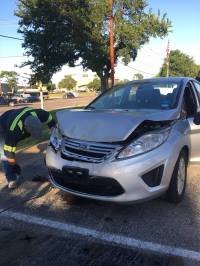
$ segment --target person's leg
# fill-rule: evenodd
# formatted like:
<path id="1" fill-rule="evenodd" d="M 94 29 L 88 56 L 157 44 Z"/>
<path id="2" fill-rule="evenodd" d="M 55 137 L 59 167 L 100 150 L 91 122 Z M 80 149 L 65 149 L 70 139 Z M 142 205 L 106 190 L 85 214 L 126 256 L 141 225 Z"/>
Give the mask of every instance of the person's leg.
<path id="1" fill-rule="evenodd" d="M 12 173 L 12 170 L 6 159 L 5 155 L 4 154 L 4 148 L 3 150 L 4 144 L 4 136 L 3 132 L 0 126 L 0 159 L 2 163 L 4 173 L 8 183 L 14 181 L 18 180 L 17 179 L 17 178 L 16 174 Z"/>
<path id="2" fill-rule="evenodd" d="M 3 161 L 2 159 L 2 163 L 3 169 L 5 173 L 6 178 L 8 182 L 12 181 L 16 181 L 17 179 L 17 178 L 16 174 L 13 173 L 11 167 L 8 162 L 7 160 L 6 162 L 5 158 Z"/>

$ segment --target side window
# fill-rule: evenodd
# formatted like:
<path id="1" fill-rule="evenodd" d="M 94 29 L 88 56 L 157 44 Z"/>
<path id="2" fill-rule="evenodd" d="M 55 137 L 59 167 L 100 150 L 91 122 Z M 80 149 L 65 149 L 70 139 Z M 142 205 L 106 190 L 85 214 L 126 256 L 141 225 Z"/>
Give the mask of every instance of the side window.
<path id="1" fill-rule="evenodd" d="M 192 88 L 192 86 L 189 82 L 185 88 L 183 99 L 182 113 L 185 113 L 187 117 L 191 117 L 195 115 L 196 113 L 197 108 L 197 104 L 194 92 Z"/>
<path id="2" fill-rule="evenodd" d="M 199 102 L 200 100 L 200 83 L 199 83 L 195 81 L 193 81 L 194 86 L 195 86 L 198 97 Z"/>
<path id="3" fill-rule="evenodd" d="M 136 94 L 138 87 L 139 86 L 132 86 L 129 93 L 128 97 L 129 99 L 127 100 L 131 101 L 135 101 Z"/>
<path id="4" fill-rule="evenodd" d="M 120 105 L 123 101 L 124 95 L 124 90 L 122 89 L 118 89 L 117 91 L 116 89 L 112 95 L 111 101 L 112 105 L 112 107 L 116 108 L 120 106 Z"/>

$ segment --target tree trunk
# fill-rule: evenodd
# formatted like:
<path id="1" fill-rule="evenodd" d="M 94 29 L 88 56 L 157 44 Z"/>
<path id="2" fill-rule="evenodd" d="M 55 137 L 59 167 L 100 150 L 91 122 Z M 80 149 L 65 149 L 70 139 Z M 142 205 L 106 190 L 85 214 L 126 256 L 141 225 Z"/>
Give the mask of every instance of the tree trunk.
<path id="1" fill-rule="evenodd" d="M 109 86 L 108 85 L 108 75 L 105 75 L 100 77 L 101 83 L 101 91 L 103 92 L 107 90 L 108 90 Z"/>

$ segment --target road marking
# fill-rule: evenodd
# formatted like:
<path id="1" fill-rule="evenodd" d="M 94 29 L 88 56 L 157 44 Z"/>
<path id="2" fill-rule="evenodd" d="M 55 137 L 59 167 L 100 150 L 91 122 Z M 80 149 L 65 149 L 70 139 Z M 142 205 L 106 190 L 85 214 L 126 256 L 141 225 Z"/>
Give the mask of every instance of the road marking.
<path id="1" fill-rule="evenodd" d="M 200 252 L 185 249 L 171 246 L 154 243 L 152 242 L 144 241 L 120 235 L 108 233 L 71 224 L 55 221 L 43 218 L 25 214 L 17 212 L 9 211 L 1 212 L 4 210 L 0 209 L 1 215 L 7 218 L 11 218 L 20 221 L 31 224 L 43 226 L 53 229 L 68 233 L 72 233 L 78 235 L 86 237 L 90 237 L 95 239 L 104 241 L 108 243 L 114 244 L 118 244 L 124 246 L 128 248 L 132 248 L 141 249 L 146 251 L 155 252 L 167 255 L 180 257 L 190 259 L 197 261 L 200 261 Z"/>

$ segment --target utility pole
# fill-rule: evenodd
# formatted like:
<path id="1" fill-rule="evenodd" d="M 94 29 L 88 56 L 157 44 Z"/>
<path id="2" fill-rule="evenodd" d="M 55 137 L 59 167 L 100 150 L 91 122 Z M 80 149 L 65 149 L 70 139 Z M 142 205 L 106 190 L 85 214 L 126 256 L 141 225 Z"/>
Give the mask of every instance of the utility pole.
<path id="1" fill-rule="evenodd" d="M 114 42 L 113 25 L 113 0 L 109 0 L 110 16 L 110 20 L 109 18 L 110 24 L 110 56 L 111 70 L 111 74 L 112 88 L 114 85 Z"/>
<path id="2" fill-rule="evenodd" d="M 41 109 L 44 109 L 44 104 L 43 95 L 42 86 L 42 82 L 40 81 L 36 83 L 37 88 L 39 89 L 40 95 L 40 99 Z"/>
<path id="3" fill-rule="evenodd" d="M 40 84 L 40 97 L 41 105 L 41 109 L 44 109 L 44 102 L 43 95 L 42 84 Z"/>
<path id="4" fill-rule="evenodd" d="M 167 73 L 167 77 L 169 77 L 169 71 L 170 57 L 170 44 L 168 39 L 168 43 L 166 51 L 166 59 Z"/>

